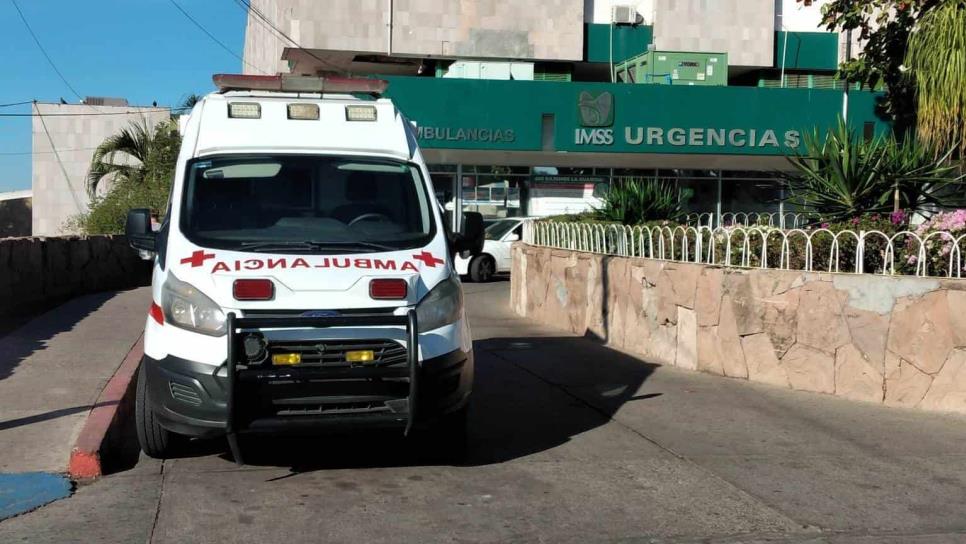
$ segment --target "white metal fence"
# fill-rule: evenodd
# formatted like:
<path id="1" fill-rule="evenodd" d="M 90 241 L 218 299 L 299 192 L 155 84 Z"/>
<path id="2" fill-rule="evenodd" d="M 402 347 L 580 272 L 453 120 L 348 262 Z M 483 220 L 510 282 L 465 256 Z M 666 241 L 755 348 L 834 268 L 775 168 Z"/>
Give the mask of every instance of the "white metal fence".
<path id="1" fill-rule="evenodd" d="M 695 213 L 686 214 L 685 223 L 690 226 L 711 228 L 741 226 L 747 227 L 762 226 L 785 229 L 790 228 L 801 228 L 820 218 L 817 214 L 792 212 L 725 212 L 719 216 L 712 212 Z"/>
<path id="2" fill-rule="evenodd" d="M 794 270 L 928 276 L 962 277 L 964 233 L 957 237 L 946 231 L 932 232 L 922 236 L 910 231 L 904 231 L 890 235 L 880 231 L 841 231 L 836 233 L 824 228 L 809 230 L 799 228 L 783 229 L 761 226 L 711 227 L 701 226 L 624 226 L 613 224 L 572 223 L 541 221 L 527 221 L 524 230 L 524 241 L 532 245 L 628 257 L 640 257 L 664 260 L 737 267 L 790 269 Z"/>

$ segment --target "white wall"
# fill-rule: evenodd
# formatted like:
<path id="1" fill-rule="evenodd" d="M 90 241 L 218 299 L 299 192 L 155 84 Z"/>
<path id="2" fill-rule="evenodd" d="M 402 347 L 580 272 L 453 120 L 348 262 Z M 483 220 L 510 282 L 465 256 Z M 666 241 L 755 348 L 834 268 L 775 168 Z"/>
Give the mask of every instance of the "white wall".
<path id="1" fill-rule="evenodd" d="M 790 32 L 828 32 L 825 26 L 821 24 L 823 6 L 828 4 L 830 0 L 814 0 L 811 6 L 807 7 L 794 0 L 776 0 L 775 29 L 779 31 L 786 30 Z M 854 32 L 852 43 L 852 58 L 857 57 L 864 44 L 859 40 L 858 32 Z M 846 41 L 845 32 L 841 32 L 839 38 L 839 62 L 845 61 Z"/>
<path id="2" fill-rule="evenodd" d="M 644 24 L 653 25 L 654 3 L 659 0 L 584 0 L 585 8 L 585 23 L 609 24 L 611 21 L 611 10 L 612 6 L 617 5 L 623 6 L 627 5 L 635 7 L 640 15 L 644 18 Z"/>
<path id="3" fill-rule="evenodd" d="M 329 52 L 340 52 L 363 53 L 387 54 L 423 57 L 427 56 L 580 61 L 583 56 L 584 0 L 548 0 L 532 1 L 510 0 L 252 0 L 251 5 L 258 9 L 304 48 Z M 265 72 L 287 71 L 287 63 L 281 61 L 284 45 L 251 15 L 246 30 L 244 60 Z M 391 39 L 388 14 L 392 8 Z M 320 68 L 332 70 L 332 64 Z"/>
<path id="4" fill-rule="evenodd" d="M 769 67 L 773 65 L 775 31 L 774 27 L 775 7 L 774 0 L 657 0 L 654 27 L 654 42 L 658 50 L 677 51 L 727 52 L 729 66 L 746 68 Z"/>
<path id="5" fill-rule="evenodd" d="M 806 6 L 795 0 L 776 0 L 775 30 L 787 30 L 793 32 L 824 32 L 827 30 L 821 25 L 822 11 L 822 6 L 827 4 L 829 0 L 814 0 L 811 6 Z"/>

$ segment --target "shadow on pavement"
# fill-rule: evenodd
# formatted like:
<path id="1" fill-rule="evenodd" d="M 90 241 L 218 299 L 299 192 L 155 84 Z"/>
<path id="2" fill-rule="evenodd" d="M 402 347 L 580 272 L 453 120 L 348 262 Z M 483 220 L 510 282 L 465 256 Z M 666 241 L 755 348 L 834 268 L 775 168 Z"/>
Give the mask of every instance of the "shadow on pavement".
<path id="1" fill-rule="evenodd" d="M 565 444 L 577 436 L 607 423 L 611 415 L 626 403 L 651 399 L 661 394 L 636 395 L 641 385 L 653 371 L 654 367 L 588 339 L 573 337 L 515 337 L 483 340 L 475 343 L 476 364 L 475 385 L 469 423 L 467 450 L 464 459 L 455 458 L 437 441 L 414 437 L 404 438 L 400 431 L 361 431 L 345 434 L 305 437 L 245 436 L 242 443 L 246 466 L 289 467 L 293 474 L 327 469 L 440 465 L 478 466 L 508 461 L 540 453 Z M 232 461 L 224 440 L 194 440 L 188 446 L 182 456 L 191 457 L 218 454 L 227 461 Z M 583 401 L 567 391 L 579 391 Z"/>
<path id="2" fill-rule="evenodd" d="M 78 322 L 96 311 L 118 293 L 112 291 L 83 296 L 72 300 L 31 320 L 22 323 L 18 322 L 19 328 L 12 330 L 5 334 L 0 329 L 0 380 L 8 378 L 19 364 L 36 352 L 46 349 L 47 342 L 58 334 L 72 330 Z"/>
<path id="3" fill-rule="evenodd" d="M 86 405 L 54 410 L 16 419 L 0 421 L 0 431 L 50 420 L 83 412 L 88 412 L 99 407 L 116 405 L 116 402 L 109 402 L 105 403 L 99 403 L 92 406 Z"/>

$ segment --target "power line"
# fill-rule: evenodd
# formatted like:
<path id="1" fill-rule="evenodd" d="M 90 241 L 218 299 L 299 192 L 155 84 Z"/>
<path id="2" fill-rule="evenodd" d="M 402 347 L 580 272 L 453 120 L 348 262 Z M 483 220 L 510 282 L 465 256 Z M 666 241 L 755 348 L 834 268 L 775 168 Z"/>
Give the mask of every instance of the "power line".
<path id="1" fill-rule="evenodd" d="M 248 62 L 241 56 L 236 53 L 217 38 L 194 18 L 174 0 L 169 0 L 171 4 L 175 7 L 190 21 L 199 29 L 203 32 L 213 41 L 228 53 L 237 58 L 243 63 L 264 74 L 268 74 L 267 73 Z"/>
<path id="2" fill-rule="evenodd" d="M 319 57 L 307 49 L 303 47 L 295 40 L 280 29 L 259 10 L 251 4 L 250 0 L 235 0 L 243 9 L 255 15 L 255 21 L 259 23 L 264 27 L 269 29 L 275 33 L 280 42 L 283 38 L 302 51 L 321 63 L 341 72 L 343 69 L 326 60 Z"/>
<path id="3" fill-rule="evenodd" d="M 48 53 L 41 43 L 28 22 L 21 9 L 15 0 L 10 0 L 18 13 L 21 20 L 36 44 L 54 71 L 61 80 L 70 90 L 79 99 L 83 100 L 83 98 L 59 70 Z"/>
<path id="4" fill-rule="evenodd" d="M 39 154 L 49 154 L 61 152 L 86 151 L 91 151 L 97 149 L 97 147 L 86 147 L 82 148 L 76 148 L 62 149 L 55 151 L 39 151 L 17 152 L 0 152 L 0 156 L 21 156 Z"/>
<path id="5" fill-rule="evenodd" d="M 187 108 L 175 108 L 171 109 L 160 108 L 156 109 L 146 109 L 137 111 L 109 112 L 100 111 L 95 113 L 55 113 L 51 114 L 29 113 L 0 113 L 0 117 L 67 117 L 90 116 L 103 116 L 126 115 L 138 115 L 148 113 L 173 112 L 182 111 Z"/>
<path id="6" fill-rule="evenodd" d="M 0 104 L 0 107 L 10 107 L 24 105 L 31 104 L 33 103 L 32 99 L 31 101 L 27 101 L 17 102 L 12 103 Z"/>

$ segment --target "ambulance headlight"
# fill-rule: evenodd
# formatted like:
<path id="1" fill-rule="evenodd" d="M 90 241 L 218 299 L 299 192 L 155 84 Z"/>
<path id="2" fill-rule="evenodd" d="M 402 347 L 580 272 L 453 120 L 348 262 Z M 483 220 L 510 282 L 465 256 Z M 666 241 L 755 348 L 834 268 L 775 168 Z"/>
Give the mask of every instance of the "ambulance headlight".
<path id="1" fill-rule="evenodd" d="M 164 312 L 166 323 L 195 332 L 212 336 L 223 336 L 227 331 L 225 314 L 218 305 L 192 285 L 182 281 L 169 272 L 166 280 L 162 287 L 162 308 Z"/>
<path id="2" fill-rule="evenodd" d="M 416 307 L 418 332 L 427 332 L 453 323 L 460 319 L 463 308 L 463 298 L 459 282 L 455 274 L 451 274 L 447 279 L 439 283 Z"/>

